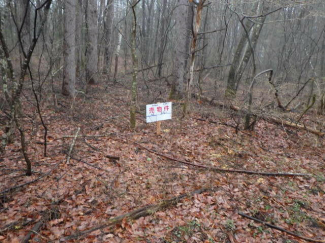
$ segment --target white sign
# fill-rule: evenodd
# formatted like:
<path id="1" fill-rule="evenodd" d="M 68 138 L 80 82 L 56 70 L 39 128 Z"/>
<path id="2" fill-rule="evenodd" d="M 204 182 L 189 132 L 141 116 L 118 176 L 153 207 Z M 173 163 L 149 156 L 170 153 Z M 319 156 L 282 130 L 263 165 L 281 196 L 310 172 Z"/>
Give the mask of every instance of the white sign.
<path id="1" fill-rule="evenodd" d="M 152 104 L 146 105 L 146 121 L 147 123 L 154 122 L 171 119 L 172 117 L 172 102 L 165 102 L 167 103 Z"/>

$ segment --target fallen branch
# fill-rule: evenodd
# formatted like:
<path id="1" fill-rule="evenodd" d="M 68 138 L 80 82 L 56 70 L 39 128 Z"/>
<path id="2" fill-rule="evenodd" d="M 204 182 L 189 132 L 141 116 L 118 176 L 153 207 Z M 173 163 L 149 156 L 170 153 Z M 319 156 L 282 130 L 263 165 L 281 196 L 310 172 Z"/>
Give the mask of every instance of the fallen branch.
<path id="1" fill-rule="evenodd" d="M 35 179 L 31 181 L 15 186 L 7 189 L 0 192 L 0 197 L 4 196 L 7 193 L 14 191 L 23 187 L 34 183 L 54 173 L 52 172 L 59 167 L 58 166 L 62 163 L 57 163 L 50 171 Z"/>
<path id="2" fill-rule="evenodd" d="M 254 113 L 250 113 L 253 115 L 268 122 L 271 122 L 276 124 L 293 128 L 300 130 L 304 130 L 320 137 L 324 137 L 325 133 L 321 131 L 314 129 L 298 123 L 286 121 L 278 118 L 268 116 L 264 116 Z M 211 104 L 212 105 L 217 106 L 221 108 L 223 108 L 227 107 L 226 105 L 222 103 L 206 97 L 201 96 L 201 100 Z M 247 111 L 241 109 L 237 106 L 231 104 L 228 108 L 233 111 L 247 113 Z"/>
<path id="3" fill-rule="evenodd" d="M 259 117 L 266 121 L 270 121 L 276 124 L 277 124 L 293 128 L 301 130 L 304 130 L 320 137 L 324 137 L 325 133 L 321 131 L 314 129 L 298 123 L 292 122 L 287 121 L 283 120 L 273 117 Z"/>
<path id="4" fill-rule="evenodd" d="M 111 134 L 97 135 L 78 135 L 77 138 L 91 138 L 110 137 L 113 135 L 115 135 L 115 133 L 109 133 Z M 76 136 L 74 135 L 67 135 L 63 136 L 60 138 L 55 139 L 58 140 L 56 139 L 68 138 L 73 138 Z"/>
<path id="5" fill-rule="evenodd" d="M 118 160 L 120 160 L 120 157 L 109 155 L 104 155 L 105 157 L 109 159 L 110 162 L 114 162 L 114 163 Z M 104 152 L 102 150 L 98 148 L 93 146 L 87 142 L 85 138 L 84 137 L 84 142 L 87 146 L 96 151 L 98 151 L 102 153 Z"/>
<path id="6" fill-rule="evenodd" d="M 177 203 L 181 200 L 192 197 L 196 194 L 201 194 L 201 193 L 214 190 L 214 188 L 204 188 L 188 193 L 186 193 L 176 197 L 170 199 L 164 200 L 158 204 L 150 205 L 143 207 L 122 215 L 109 219 L 107 223 L 102 225 L 97 226 L 91 229 L 76 233 L 62 239 L 64 241 L 74 240 L 77 239 L 79 240 L 94 231 L 106 228 L 110 228 L 108 229 L 111 230 L 117 225 L 122 223 L 122 221 L 127 220 L 134 220 L 147 216 L 152 215 L 157 212 L 177 205 Z"/>
<path id="7" fill-rule="evenodd" d="M 301 236 L 295 233 L 289 231 L 280 227 L 270 224 L 266 222 L 250 216 L 240 212 L 237 213 L 243 217 L 253 220 L 262 224 L 268 227 L 279 231 L 284 232 L 292 236 L 302 239 L 306 241 L 320 243 L 324 243 L 325 241 L 325 240 L 317 240 Z"/>
<path id="8" fill-rule="evenodd" d="M 77 131 L 71 144 L 67 157 L 66 164 L 69 164 L 71 155 L 72 152 L 77 138 L 78 136 L 79 130 L 80 132 L 80 127 L 78 127 Z"/>
<path id="9" fill-rule="evenodd" d="M 54 209 L 49 209 L 51 210 L 46 210 L 43 214 L 41 218 L 28 233 L 23 239 L 21 242 L 22 243 L 28 243 L 34 234 L 39 232 L 39 231 L 43 226 L 46 223 L 52 219 L 51 216 L 53 214 L 52 210 Z"/>
<path id="10" fill-rule="evenodd" d="M 0 229 L 0 234 L 2 234 L 6 232 L 7 231 L 20 229 L 24 227 L 25 226 L 32 224 L 35 220 L 33 219 L 25 219 L 24 221 L 20 222 L 22 220 L 16 221 L 6 225 Z"/>
<path id="11" fill-rule="evenodd" d="M 111 171 L 109 171 L 98 166 L 93 165 L 80 159 L 76 158 L 72 156 L 71 155 L 71 159 L 75 160 L 79 162 L 81 162 L 89 166 L 97 169 L 100 170 L 111 173 Z"/>
<path id="12" fill-rule="evenodd" d="M 109 155 L 105 155 L 105 157 L 109 159 L 111 161 L 121 160 L 120 159 L 120 157 Z"/>
<path id="13" fill-rule="evenodd" d="M 194 120 L 202 121 L 214 124 L 222 125 L 225 126 L 230 127 L 238 131 L 240 131 L 240 132 L 249 136 L 254 136 L 254 135 L 244 130 L 241 130 L 237 127 L 233 125 L 229 124 L 225 122 L 221 122 L 205 119 L 201 118 L 197 118 L 193 117 Z"/>
<path id="14" fill-rule="evenodd" d="M 198 167 L 204 169 L 218 172 L 229 173 L 238 173 L 255 175 L 270 176 L 289 176 L 287 177 L 296 176 L 301 176 L 310 177 L 310 175 L 301 173 L 281 173 L 265 172 L 249 171 L 243 170 L 227 169 L 223 169 L 215 167 L 202 165 L 195 164 L 181 160 L 174 158 L 164 154 L 162 154 L 153 150 L 149 149 L 138 143 L 134 142 L 135 144 L 148 151 L 155 154 L 168 159 L 174 161 L 191 166 Z"/>
<path id="15" fill-rule="evenodd" d="M 39 177 L 31 181 L 15 186 L 7 189 L 0 192 L 0 197 L 5 196 L 3 195 L 9 192 L 11 192 L 15 190 L 31 184 L 36 182 L 45 177 L 51 174 L 53 170 L 50 171 L 42 176 Z"/>

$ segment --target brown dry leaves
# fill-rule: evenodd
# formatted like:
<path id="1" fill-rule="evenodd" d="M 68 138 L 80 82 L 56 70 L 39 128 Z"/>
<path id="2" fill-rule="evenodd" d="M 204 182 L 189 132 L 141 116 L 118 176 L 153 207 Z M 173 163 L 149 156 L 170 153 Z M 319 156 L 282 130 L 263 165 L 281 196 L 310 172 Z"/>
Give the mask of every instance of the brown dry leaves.
<path id="1" fill-rule="evenodd" d="M 50 130 L 49 157 L 43 158 L 41 145 L 32 141 L 42 141 L 42 132 L 37 133 L 36 137 L 31 137 L 30 154 L 33 160 L 33 170 L 39 172 L 30 177 L 23 176 L 24 162 L 19 152 L 19 143 L 14 143 L 7 148 L 6 158 L 2 162 L 0 184 L 2 190 L 30 181 L 58 166 L 48 177 L 7 195 L 1 199 L 0 218 L 0 229 L 13 222 L 14 227 L 0 233 L 0 241 L 5 242 L 19 242 L 34 225 L 19 226 L 18 222 L 24 219 L 39 220 L 42 212 L 50 208 L 51 204 L 58 203 L 61 214 L 46 223 L 39 232 L 35 233 L 31 242 L 46 242 L 50 240 L 56 241 L 77 231 L 83 231 L 105 223 L 108 219 L 141 207 L 145 205 L 158 203 L 162 200 L 204 187 L 218 187 L 216 191 L 197 195 L 190 199 L 180 201 L 176 207 L 132 222 L 125 220 L 112 231 L 96 230 L 79 242 L 162 242 L 169 239 L 183 242 L 284 242 L 293 238 L 242 218 L 237 214 L 239 210 L 258 218 L 312 238 L 325 239 L 325 231 L 319 222 L 325 219 L 324 147 L 314 147 L 314 136 L 304 134 L 292 135 L 281 128 L 264 122 L 258 122 L 255 132 L 236 134 L 234 129 L 228 126 L 212 124 L 189 118 L 182 121 L 178 120 L 176 105 L 174 120 L 163 122 L 163 134 L 158 137 L 154 134 L 155 124 L 145 124 L 144 119 L 139 116 L 139 129 L 132 133 L 128 128 L 128 111 L 127 102 L 121 98 L 125 90 L 118 88 L 108 94 L 99 89 L 92 101 L 79 99 L 72 114 L 74 122 L 69 119 L 66 111 L 54 113 L 50 108 L 44 114 Z M 309 173 L 317 175 L 310 179 L 303 178 L 265 177 L 234 174 L 223 174 L 191 168 L 159 157 L 135 146 L 133 141 L 173 157 L 200 164 L 224 168 L 263 171 Z M 83 135 L 107 135 L 107 137 L 86 137 L 87 145 L 82 138 L 78 139 L 73 153 L 74 157 L 102 169 L 98 169 L 72 159 L 69 165 L 65 165 L 66 153 L 72 140 L 63 136 L 74 134 L 76 127 L 80 127 Z M 117 165 L 104 156 L 111 155 L 121 157 Z M 191 117 L 200 116 L 193 113 Z"/>

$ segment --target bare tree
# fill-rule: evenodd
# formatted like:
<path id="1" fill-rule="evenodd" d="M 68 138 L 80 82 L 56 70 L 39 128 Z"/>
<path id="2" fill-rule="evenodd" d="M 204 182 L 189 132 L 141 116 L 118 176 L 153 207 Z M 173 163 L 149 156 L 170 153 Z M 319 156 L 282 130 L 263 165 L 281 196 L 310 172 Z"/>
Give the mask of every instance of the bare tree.
<path id="1" fill-rule="evenodd" d="M 30 157 L 29 159 L 25 131 L 21 122 L 22 110 L 22 105 L 20 100 L 25 80 L 25 76 L 28 71 L 31 77 L 30 65 L 31 59 L 38 40 L 41 34 L 47 19 L 49 10 L 52 2 L 51 0 L 47 0 L 35 9 L 34 20 L 34 29 L 32 41 L 26 52 L 22 41 L 21 30 L 24 24 L 23 22 L 19 28 L 14 17 L 13 19 L 16 24 L 16 28 L 20 47 L 23 52 L 24 60 L 20 68 L 20 74 L 17 79 L 14 75 L 14 71 L 9 50 L 8 45 L 3 34 L 2 23 L 4 14 L 1 8 L 0 31 L 1 55 L 4 60 L 0 62 L 2 73 L 4 74 L 3 79 L 3 91 L 5 94 L 6 101 L 10 107 L 10 111 L 9 120 L 7 124 L 7 130 L 2 141 L 2 153 L 8 142 L 9 137 L 14 133 L 15 125 L 18 130 L 20 135 L 21 148 L 26 164 L 26 175 L 30 176 L 32 173 L 32 167 Z M 39 12 L 44 8 L 44 13 L 38 26 L 37 23 Z"/>
<path id="2" fill-rule="evenodd" d="M 265 16 L 263 15 L 258 19 L 257 17 L 253 23 L 253 19 L 247 19 L 246 25 L 242 22 L 247 18 L 240 20 L 244 30 L 243 31 L 242 35 L 236 50 L 231 68 L 229 72 L 228 80 L 227 82 L 226 97 L 231 100 L 235 98 L 239 82 L 244 72 L 249 61 L 252 55 L 254 59 L 254 50 L 257 44 L 258 39 L 265 20 Z M 256 7 L 256 11 L 257 15 L 262 14 L 264 4 L 264 0 L 262 0 L 257 3 Z M 254 71 L 255 69 L 255 61 L 253 59 Z M 253 76 L 255 76 L 255 70 L 254 72 Z"/>

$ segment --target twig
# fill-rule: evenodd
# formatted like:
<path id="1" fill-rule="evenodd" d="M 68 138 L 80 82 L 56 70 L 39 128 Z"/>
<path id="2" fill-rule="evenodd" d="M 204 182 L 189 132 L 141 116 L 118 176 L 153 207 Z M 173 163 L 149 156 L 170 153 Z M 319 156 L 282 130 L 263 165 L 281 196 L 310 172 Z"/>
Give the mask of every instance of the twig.
<path id="1" fill-rule="evenodd" d="M 105 137 L 112 137 L 110 136 L 115 135 L 115 133 L 110 133 L 112 134 L 102 135 L 78 135 L 77 138 L 90 138 Z M 74 138 L 77 136 L 73 135 L 66 135 L 64 136 L 60 137 L 62 138 L 58 138 L 56 139 L 67 138 Z"/>
<path id="2" fill-rule="evenodd" d="M 35 225 L 28 233 L 21 242 L 22 243 L 28 243 L 31 238 L 34 233 L 35 235 L 34 231 L 35 232 L 39 233 L 38 232 L 45 222 L 49 221 L 49 217 L 48 212 L 45 212 L 45 216 L 44 214 L 43 216 L 39 222 L 35 224 Z"/>
<path id="3" fill-rule="evenodd" d="M 52 169 L 52 170 L 42 176 L 41 176 L 34 180 L 30 181 L 26 183 L 21 184 L 7 189 L 0 192 L 0 196 L 2 196 L 7 193 L 23 187 L 27 185 L 29 185 L 36 182 L 45 177 L 51 174 L 54 169 Z"/>
<path id="4" fill-rule="evenodd" d="M 296 123 L 299 123 L 302 118 L 310 108 L 312 108 L 315 103 L 316 99 L 316 95 L 314 94 L 312 97 L 312 102 L 310 103 L 299 117 Z"/>
<path id="5" fill-rule="evenodd" d="M 216 65 L 208 67 L 202 67 L 204 68 L 194 70 L 194 72 L 200 72 L 200 71 L 212 69 L 222 67 L 230 66 L 233 64 L 226 64 L 224 65 Z"/>
<path id="6" fill-rule="evenodd" d="M 201 32 L 196 33 L 199 35 L 203 35 L 217 32 L 226 30 L 224 27 L 223 29 L 218 29 L 209 31 Z"/>
<path id="7" fill-rule="evenodd" d="M 260 223 L 264 225 L 279 231 L 284 232 L 292 236 L 302 239 L 306 241 L 312 242 L 323 243 L 325 242 L 325 240 L 317 240 L 313 239 L 298 235 L 299 234 L 294 233 L 280 227 L 270 224 L 266 222 L 250 216 L 240 212 L 237 213 L 243 217 L 248 218 L 255 221 Z"/>
<path id="8" fill-rule="evenodd" d="M 36 220 L 32 219 L 30 220 L 26 220 L 22 222 L 16 221 L 6 225 L 0 229 L 0 234 L 6 233 L 5 232 L 10 230 L 17 229 L 17 227 L 21 228 L 28 225 L 33 223 Z"/>
<path id="9" fill-rule="evenodd" d="M 111 173 L 111 171 L 109 171 L 100 167 L 93 165 L 80 159 L 76 158 L 72 156 L 71 155 L 71 159 L 73 159 L 79 162 L 81 162 L 87 165 L 97 169 L 100 170 L 105 171 Z"/>
<path id="10" fill-rule="evenodd" d="M 285 104 L 285 108 L 288 109 L 288 108 L 292 102 L 292 101 L 296 99 L 306 86 L 309 82 L 314 80 L 314 78 L 311 78 L 307 80 L 299 90 L 296 94 L 287 104 L 286 106 Z"/>
<path id="11" fill-rule="evenodd" d="M 109 155 L 105 155 L 105 157 L 110 159 L 110 161 L 113 161 L 120 160 L 120 157 Z"/>
<path id="12" fill-rule="evenodd" d="M 59 214 L 59 209 L 57 205 L 61 202 L 63 201 L 61 200 L 58 201 L 54 203 L 52 203 L 51 208 L 42 213 L 42 217 L 41 218 L 28 233 L 23 239 L 21 242 L 22 243 L 29 243 L 30 241 L 30 240 L 35 233 L 40 235 L 38 232 L 43 226 L 45 224 L 49 221 L 53 219 L 57 219 Z M 42 238 L 44 237 L 42 236 L 41 236 Z"/>
<path id="13" fill-rule="evenodd" d="M 66 163 L 67 164 L 69 164 L 72 151 L 75 145 L 76 140 L 79 132 L 80 131 L 80 127 L 78 127 L 77 131 L 71 144 L 67 158 Z"/>
<path id="14" fill-rule="evenodd" d="M 229 173 L 233 173 L 252 174 L 266 176 L 289 176 L 287 177 L 294 176 L 301 176 L 310 177 L 310 175 L 301 173 L 281 173 L 265 172 L 249 171 L 243 170 L 239 170 L 223 169 L 215 167 L 209 166 L 200 165 L 191 163 L 181 160 L 168 156 L 147 148 L 140 144 L 136 142 L 133 142 L 137 145 L 150 152 L 173 161 L 179 162 L 180 163 L 185 164 L 189 166 L 193 166 L 209 170 L 218 172 Z"/>
<path id="15" fill-rule="evenodd" d="M 108 220 L 106 224 L 100 225 L 88 230 L 81 232 L 76 233 L 64 238 L 63 237 L 63 241 L 67 241 L 77 239 L 79 240 L 92 232 L 100 229 L 107 228 L 108 228 L 108 226 L 111 231 L 115 225 L 120 224 L 123 220 L 127 219 L 128 220 L 134 220 L 147 216 L 152 215 L 157 212 L 168 208 L 177 205 L 177 204 L 180 200 L 188 198 L 193 196 L 196 194 L 200 194 L 204 192 L 211 191 L 215 190 L 215 188 L 204 188 L 188 193 L 186 193 L 176 197 L 170 199 L 164 200 L 157 204 L 152 205 L 148 205 L 130 212 L 113 218 Z"/>

